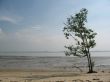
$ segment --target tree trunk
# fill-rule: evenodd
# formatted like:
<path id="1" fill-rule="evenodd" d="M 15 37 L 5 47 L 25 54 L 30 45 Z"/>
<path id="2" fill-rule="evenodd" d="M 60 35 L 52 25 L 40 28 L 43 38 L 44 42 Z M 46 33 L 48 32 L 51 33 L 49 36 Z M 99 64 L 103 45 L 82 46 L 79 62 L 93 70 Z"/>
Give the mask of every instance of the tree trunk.
<path id="1" fill-rule="evenodd" d="M 88 48 L 86 53 L 87 55 L 88 65 L 89 69 L 88 73 L 93 73 L 94 72 L 93 69 L 93 64 L 90 53 L 90 52 Z"/>
<path id="2" fill-rule="evenodd" d="M 95 73 L 95 71 L 93 71 L 93 67 L 94 67 L 91 57 L 89 50 L 88 51 L 88 60 L 89 68 L 89 72 L 87 73 Z"/>
<path id="3" fill-rule="evenodd" d="M 87 55 L 88 64 L 89 72 L 91 70 L 90 63 L 90 59 L 88 55 L 87 53 Z"/>
<path id="4" fill-rule="evenodd" d="M 87 73 L 93 73 L 94 71 L 93 70 L 93 66 L 90 54 L 89 56 L 89 64 L 90 64 L 89 68 L 89 72 Z"/>

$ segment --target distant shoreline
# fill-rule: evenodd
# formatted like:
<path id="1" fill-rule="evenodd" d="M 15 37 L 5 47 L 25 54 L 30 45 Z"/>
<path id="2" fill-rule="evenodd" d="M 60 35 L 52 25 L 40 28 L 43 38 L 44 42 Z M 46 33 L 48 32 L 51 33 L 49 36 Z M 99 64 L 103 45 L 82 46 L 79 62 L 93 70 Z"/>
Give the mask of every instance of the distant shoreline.
<path id="1" fill-rule="evenodd" d="M 66 51 L 0 51 L 0 53 L 64 53 Z M 103 51 L 89 51 L 92 52 L 110 52 L 110 50 L 105 51 L 107 50 Z"/>

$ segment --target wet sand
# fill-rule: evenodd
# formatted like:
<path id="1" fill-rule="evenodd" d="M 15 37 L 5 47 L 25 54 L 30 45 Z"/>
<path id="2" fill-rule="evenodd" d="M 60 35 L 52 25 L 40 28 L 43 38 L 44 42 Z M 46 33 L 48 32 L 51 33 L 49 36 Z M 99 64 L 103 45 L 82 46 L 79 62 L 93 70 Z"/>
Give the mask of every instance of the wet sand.
<path id="1" fill-rule="evenodd" d="M 87 72 L 85 71 L 81 72 L 65 71 L 64 70 L 62 71 L 44 70 L 27 70 L 23 69 L 25 70 L 14 69 L 8 70 L 10 69 L 1 69 L 0 72 L 0 82 L 110 82 L 110 72 L 109 72 L 110 70 L 97 71 L 98 73 L 87 74 Z"/>

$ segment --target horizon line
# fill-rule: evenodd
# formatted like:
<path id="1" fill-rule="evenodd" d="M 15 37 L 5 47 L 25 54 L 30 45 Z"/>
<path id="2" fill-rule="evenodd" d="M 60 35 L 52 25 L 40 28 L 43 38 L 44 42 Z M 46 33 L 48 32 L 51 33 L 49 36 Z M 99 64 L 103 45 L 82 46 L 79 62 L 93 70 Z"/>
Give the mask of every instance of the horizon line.
<path id="1" fill-rule="evenodd" d="M 64 51 L 0 51 L 0 53 L 62 53 L 66 51 Z M 110 52 L 110 50 L 95 50 L 93 51 L 89 51 L 92 52 Z"/>

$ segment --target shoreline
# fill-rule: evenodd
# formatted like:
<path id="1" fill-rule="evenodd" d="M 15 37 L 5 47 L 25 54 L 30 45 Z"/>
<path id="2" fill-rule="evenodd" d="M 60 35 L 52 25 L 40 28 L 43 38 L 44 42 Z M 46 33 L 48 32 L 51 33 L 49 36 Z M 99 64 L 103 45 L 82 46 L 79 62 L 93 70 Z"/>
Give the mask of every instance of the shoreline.
<path id="1" fill-rule="evenodd" d="M 84 60 L 85 61 L 81 61 L 84 59 L 70 58 L 58 58 L 60 57 L 54 58 L 44 58 L 40 57 L 42 58 L 37 58 L 31 57 L 33 58 L 17 57 L 9 58 L 7 57 L 3 57 L 5 58 L 1 58 L 0 76 L 0 81 L 3 82 L 110 82 L 110 65 L 106 65 L 108 63 L 102 63 L 106 60 L 108 59 L 109 61 L 109 58 L 99 58 L 97 59 L 96 57 L 96 64 L 94 68 L 94 71 L 96 71 L 99 73 L 94 73 L 90 74 L 86 73 L 88 72 L 87 62 Z M 104 60 L 103 62 L 102 60 L 102 59 Z M 102 64 L 106 64 L 104 65 Z"/>

